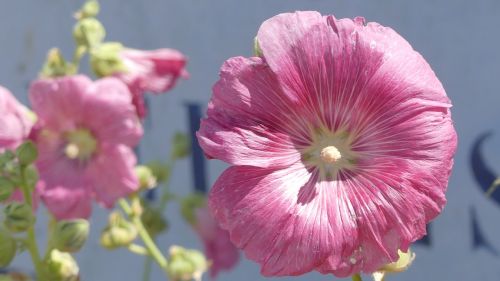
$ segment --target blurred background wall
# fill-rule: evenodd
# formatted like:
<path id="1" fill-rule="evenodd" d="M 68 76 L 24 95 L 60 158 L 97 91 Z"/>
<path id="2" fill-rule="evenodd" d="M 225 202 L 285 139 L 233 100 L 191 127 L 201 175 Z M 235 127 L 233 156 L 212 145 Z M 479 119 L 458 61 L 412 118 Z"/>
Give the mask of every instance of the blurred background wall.
<path id="1" fill-rule="evenodd" d="M 335 14 L 338 18 L 362 15 L 369 21 L 376 21 L 392 27 L 402 35 L 427 59 L 442 82 L 454 104 L 453 113 L 459 136 L 459 147 L 448 193 L 448 204 L 443 213 L 431 226 L 429 236 L 413 248 L 418 258 L 410 270 L 389 280 L 472 280 L 497 281 L 500 277 L 500 197 L 486 198 L 480 185 L 489 185 L 490 175 L 484 171 L 478 171 L 476 178 L 471 169 L 471 152 L 476 141 L 485 131 L 494 133 L 481 146 L 484 163 L 493 171 L 500 171 L 500 82 L 500 65 L 498 20 L 500 16 L 500 0 L 444 0 L 412 1 L 390 0 L 199 0 L 101 0 L 102 11 L 100 17 L 108 32 L 108 40 L 119 40 L 128 46 L 143 49 L 170 47 L 179 49 L 189 57 L 188 71 L 192 74 L 190 80 L 182 81 L 170 94 L 150 98 L 150 117 L 146 124 L 148 133 L 140 146 L 142 160 L 147 161 L 167 157 L 170 137 L 177 131 L 189 132 L 189 116 L 188 105 L 199 105 L 203 111 L 211 93 L 211 86 L 217 80 L 219 67 L 228 57 L 252 55 L 253 39 L 262 21 L 278 13 L 297 10 L 317 10 L 325 14 Z M 48 49 L 57 45 L 69 57 L 73 49 L 71 29 L 74 22 L 71 15 L 82 4 L 82 0 L 0 0 L 0 83 L 14 92 L 20 100 L 27 102 L 27 87 L 40 69 Z M 91 239 L 86 248 L 78 257 L 83 274 L 83 281 L 141 280 L 143 259 L 121 251 L 107 252 L 98 246 L 99 233 L 106 220 L 106 212 L 96 208 Z M 167 208 L 172 230 L 160 238 L 159 246 L 165 249 L 173 243 L 202 249 L 194 233 L 180 218 L 177 204 L 172 204 Z M 188 194 L 195 186 L 190 159 L 185 159 L 176 166 L 171 186 L 177 194 Z M 221 281 L 254 281 L 267 279 L 260 276 L 258 266 L 244 258 L 235 270 L 220 276 Z M 214 160 L 206 163 L 208 187 L 226 166 Z M 331 276 L 311 274 L 300 278 L 281 278 L 281 280 L 333 280 Z M 25 255 L 16 261 L 15 267 L 23 269 L 30 268 Z M 156 268 L 153 280 L 163 280 L 161 273 Z"/>

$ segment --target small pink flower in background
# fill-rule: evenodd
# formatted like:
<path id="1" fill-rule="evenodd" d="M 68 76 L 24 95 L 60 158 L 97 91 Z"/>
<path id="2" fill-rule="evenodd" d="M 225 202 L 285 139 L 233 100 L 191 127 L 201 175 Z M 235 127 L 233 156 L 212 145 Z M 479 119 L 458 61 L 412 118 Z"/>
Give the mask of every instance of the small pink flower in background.
<path id="1" fill-rule="evenodd" d="M 237 248 L 231 243 L 228 232 L 220 228 L 207 208 L 203 207 L 195 210 L 195 222 L 193 227 L 203 242 L 207 259 L 211 261 L 210 272 L 210 276 L 215 279 L 220 271 L 229 270 L 236 266 L 239 260 L 239 253 Z"/>
<path id="2" fill-rule="evenodd" d="M 2 153 L 6 149 L 15 149 L 20 144 L 27 139 L 33 126 L 33 121 L 30 117 L 30 113 L 28 109 L 18 102 L 14 96 L 7 89 L 0 86 L 0 112 L 1 116 L 0 121 L 0 150 Z"/>
<path id="3" fill-rule="evenodd" d="M 125 49 L 120 52 L 120 56 L 127 71 L 116 75 L 120 79 L 128 85 L 133 95 L 133 102 L 136 108 L 138 114 L 142 119 L 146 114 L 146 109 L 143 96 L 145 92 L 150 92 L 158 94 L 168 91 L 173 88 L 180 77 L 186 77 L 189 75 L 185 69 L 186 61 L 185 56 L 177 50 L 169 49 L 161 49 L 148 51 L 132 49 Z"/>
<path id="4" fill-rule="evenodd" d="M 85 76 L 69 76 L 60 78 L 36 80 L 30 87 L 30 99 L 39 121 L 40 129 L 36 136 L 36 141 L 39 152 L 37 164 L 40 174 L 42 199 L 49 209 L 58 219 L 85 218 L 91 214 L 91 199 L 93 198 L 105 207 L 112 207 L 116 200 L 138 190 L 138 181 L 134 172 L 136 158 L 132 148 L 138 144 L 143 132 L 131 101 L 131 95 L 125 84 L 115 78 L 106 78 L 93 82 Z"/>
<path id="5" fill-rule="evenodd" d="M 27 141 L 34 124 L 34 118 L 31 117 L 32 114 L 25 106 L 18 102 L 16 98 L 5 88 L 0 86 L 0 112 L 1 116 L 0 121 L 0 152 L 3 152 L 7 149 L 15 150 L 22 142 Z M 21 191 L 18 189 L 11 195 L 11 200 L 19 201 L 23 201 L 23 196 Z M 34 199 L 36 204 L 37 199 L 35 195 Z"/>
<path id="6" fill-rule="evenodd" d="M 366 24 L 362 18 L 337 20 L 334 16 L 321 16 L 317 11 L 278 15 L 264 22 L 257 35 L 260 57 L 235 57 L 226 61 L 221 70 L 220 79 L 213 88 L 213 96 L 198 134 L 199 141 L 207 156 L 225 161 L 232 165 L 219 178 L 210 192 L 209 205 L 221 227 L 229 231 L 232 242 L 245 251 L 247 257 L 261 264 L 261 273 L 267 276 L 298 275 L 313 271 L 344 277 L 360 272 L 374 272 L 383 265 L 398 259 L 398 249 L 406 251 L 411 243 L 426 235 L 426 224 L 440 213 L 446 201 L 445 195 L 457 141 L 450 114 L 451 104 L 441 84 L 425 60 L 394 30 L 375 23 Z"/>

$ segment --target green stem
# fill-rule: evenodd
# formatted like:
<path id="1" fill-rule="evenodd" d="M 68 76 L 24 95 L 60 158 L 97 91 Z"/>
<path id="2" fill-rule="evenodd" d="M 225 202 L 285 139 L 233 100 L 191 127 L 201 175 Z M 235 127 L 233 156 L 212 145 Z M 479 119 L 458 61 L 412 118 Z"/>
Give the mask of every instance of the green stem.
<path id="1" fill-rule="evenodd" d="M 145 248 L 142 246 L 135 244 L 131 244 L 128 246 L 128 250 L 136 254 L 145 256 L 149 256 L 149 251 Z"/>
<path id="2" fill-rule="evenodd" d="M 162 188 L 163 191 L 158 208 L 159 212 L 163 212 L 166 207 L 169 198 L 168 193 L 168 185 L 169 179 L 168 177 L 165 181 L 165 185 L 163 189 Z M 150 279 L 152 267 L 152 261 L 151 257 L 146 257 L 145 263 L 144 264 L 143 281 L 149 281 Z M 175 163 L 175 157 L 171 156 L 170 157 L 167 163 L 167 166 L 170 174 Z"/>
<path id="3" fill-rule="evenodd" d="M 145 260 L 144 265 L 143 277 L 142 280 L 145 281 L 149 281 L 151 277 L 152 261 L 153 261 L 151 257 L 148 256 Z"/>
<path id="4" fill-rule="evenodd" d="M 119 204 L 124 211 L 128 216 L 137 229 L 139 235 L 143 242 L 145 247 L 149 252 L 152 257 L 158 264 L 162 269 L 165 269 L 167 265 L 167 261 L 166 259 L 158 248 L 153 240 L 145 228 L 141 220 L 139 215 L 134 212 L 133 211 L 129 203 L 124 199 L 120 199 Z M 140 200 L 135 195 L 131 200 Z"/>
<path id="5" fill-rule="evenodd" d="M 361 274 L 356 274 L 352 276 L 352 281 L 362 281 L 362 279 L 360 275 Z"/>
<path id="6" fill-rule="evenodd" d="M 36 239 L 35 229 L 33 225 L 28 228 L 27 233 L 27 237 L 25 241 L 25 245 L 27 249 L 30 254 L 37 276 L 37 280 L 41 281 L 45 281 L 44 274 L 44 270 L 43 263 L 40 257 L 40 254 Z M 21 187 L 23 194 L 26 203 L 30 205 L 33 210 L 33 200 L 31 190 L 33 189 L 27 185 L 26 178 L 25 167 L 21 167 L 21 174 L 22 178 Z"/>

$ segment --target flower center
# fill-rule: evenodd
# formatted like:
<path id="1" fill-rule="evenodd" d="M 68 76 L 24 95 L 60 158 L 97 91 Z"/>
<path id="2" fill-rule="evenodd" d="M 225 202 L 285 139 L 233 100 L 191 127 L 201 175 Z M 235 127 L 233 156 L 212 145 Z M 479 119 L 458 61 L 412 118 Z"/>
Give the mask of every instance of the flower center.
<path id="1" fill-rule="evenodd" d="M 67 142 L 64 151 L 65 155 L 70 159 L 74 159 L 85 160 L 89 159 L 97 149 L 97 141 L 90 131 L 86 129 L 77 129 L 66 133 L 66 138 Z"/>
<path id="2" fill-rule="evenodd" d="M 326 128 L 322 127 L 311 131 L 311 140 L 310 144 L 301 150 L 302 158 L 303 162 L 309 167 L 318 171 L 320 179 L 330 181 L 338 179 L 340 174 L 355 169 L 358 156 L 356 152 L 351 148 L 355 137 L 346 130 L 337 130 L 333 132 Z"/>
<path id="3" fill-rule="evenodd" d="M 320 158 L 325 162 L 331 164 L 336 162 L 340 160 L 342 157 L 340 152 L 335 146 L 331 145 L 323 148 L 320 153 Z"/>

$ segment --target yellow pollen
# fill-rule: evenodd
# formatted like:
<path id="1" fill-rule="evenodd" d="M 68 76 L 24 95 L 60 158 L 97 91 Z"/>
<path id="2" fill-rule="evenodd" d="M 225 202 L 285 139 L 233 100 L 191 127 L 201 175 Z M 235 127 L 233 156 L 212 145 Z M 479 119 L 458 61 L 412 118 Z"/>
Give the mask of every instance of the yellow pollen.
<path id="1" fill-rule="evenodd" d="M 79 154 L 79 149 L 77 145 L 73 143 L 70 143 L 66 145 L 65 150 L 65 154 L 68 158 L 73 159 L 74 159 L 78 158 Z"/>
<path id="2" fill-rule="evenodd" d="M 341 159 L 342 156 L 341 155 L 340 151 L 334 146 L 326 146 L 328 147 L 324 147 L 321 151 L 320 156 L 323 161 L 330 164 L 334 163 Z"/>
<path id="3" fill-rule="evenodd" d="M 65 137 L 67 142 L 64 148 L 64 152 L 66 156 L 70 159 L 74 159 L 85 160 L 89 159 L 93 155 L 97 148 L 97 141 L 90 131 L 85 129 L 77 129 L 73 131 L 67 132 Z"/>

